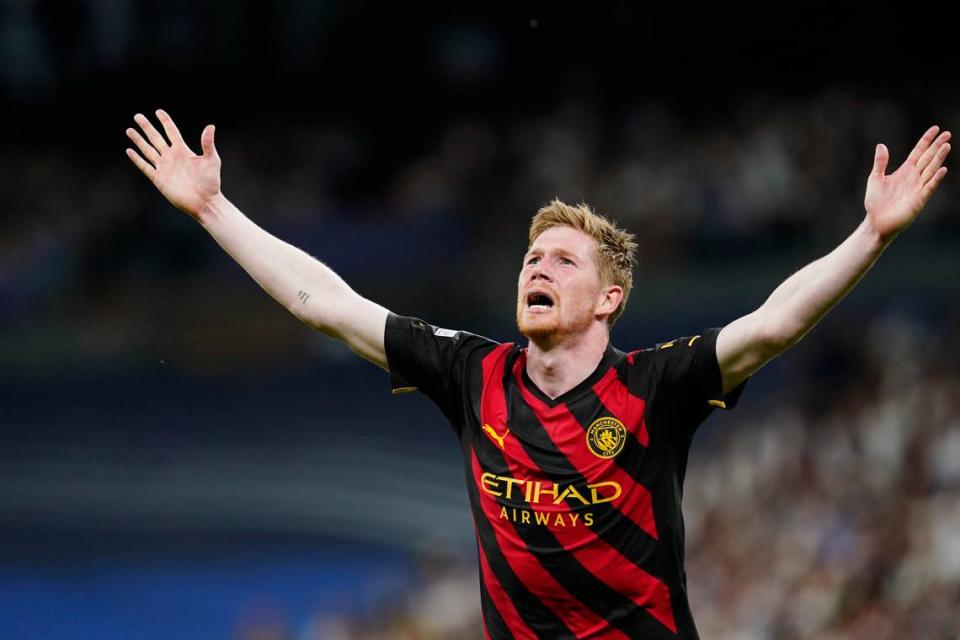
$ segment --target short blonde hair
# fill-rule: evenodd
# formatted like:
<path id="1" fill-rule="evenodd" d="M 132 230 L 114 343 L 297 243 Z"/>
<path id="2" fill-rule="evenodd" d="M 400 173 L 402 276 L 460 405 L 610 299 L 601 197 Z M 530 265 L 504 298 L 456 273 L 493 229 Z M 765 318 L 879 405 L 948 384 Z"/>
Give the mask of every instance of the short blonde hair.
<path id="1" fill-rule="evenodd" d="M 637 245 L 634 241 L 634 235 L 620 228 L 613 222 L 593 211 L 590 206 L 584 203 L 574 206 L 569 205 L 555 198 L 546 205 L 540 208 L 532 220 L 529 232 L 529 247 L 544 232 L 551 228 L 559 226 L 568 226 L 581 231 L 595 239 L 597 243 L 597 250 L 594 257 L 602 283 L 619 285 L 625 294 L 619 306 L 607 319 L 610 328 L 622 314 L 633 285 L 633 269 L 637 263 L 635 255 Z"/>

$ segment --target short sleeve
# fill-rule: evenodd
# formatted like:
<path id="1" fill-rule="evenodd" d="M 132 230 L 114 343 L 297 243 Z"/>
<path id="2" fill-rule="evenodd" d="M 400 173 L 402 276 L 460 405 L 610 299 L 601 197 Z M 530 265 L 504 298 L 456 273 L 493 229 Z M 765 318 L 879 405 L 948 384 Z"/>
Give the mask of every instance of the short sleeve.
<path id="1" fill-rule="evenodd" d="M 723 380 L 716 354 L 716 340 L 721 328 L 709 328 L 699 335 L 683 337 L 657 345 L 655 355 L 657 374 L 657 397 L 662 409 L 669 415 L 670 421 L 680 426 L 680 431 L 689 438 L 715 407 L 727 410 L 735 407 L 745 386 L 746 380 L 726 395 L 723 394 Z"/>
<path id="2" fill-rule="evenodd" d="M 495 341 L 467 332 L 436 327 L 419 319 L 389 313 L 386 324 L 384 342 L 390 376 L 391 390 L 395 395 L 419 390 L 431 399 L 456 427 L 462 413 L 463 404 L 469 397 L 469 379 L 475 363 L 485 353 L 497 345 Z"/>

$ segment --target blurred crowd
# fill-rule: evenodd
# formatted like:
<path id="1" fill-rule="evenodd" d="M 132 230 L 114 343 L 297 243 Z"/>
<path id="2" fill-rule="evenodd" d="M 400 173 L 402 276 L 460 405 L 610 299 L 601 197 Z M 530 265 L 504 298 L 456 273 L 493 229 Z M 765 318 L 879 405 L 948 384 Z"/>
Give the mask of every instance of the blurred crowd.
<path id="1" fill-rule="evenodd" d="M 374 145 L 346 126 L 235 132 L 220 127 L 225 190 L 254 220 L 325 259 L 321 246 L 353 255 L 363 237 L 384 254 L 345 264 L 359 273 L 379 260 L 386 270 L 407 259 L 408 247 L 434 245 L 438 225 L 452 233 L 451 244 L 471 242 L 463 260 L 516 266 L 501 237 L 504 231 L 521 234 L 535 206 L 551 197 L 589 201 L 639 234 L 644 275 L 683 269 L 711 256 L 733 261 L 805 239 L 827 248 L 844 236 L 859 220 L 863 187 L 876 140 L 888 143 L 896 165 L 920 132 L 903 108 L 843 91 L 826 91 L 799 101 L 746 100 L 706 126 L 657 103 L 635 104 L 614 117 L 576 100 L 506 124 L 476 118 L 451 122 L 402 163 L 373 181 Z M 960 638 L 960 374 L 950 328 L 934 339 L 919 321 L 890 314 L 877 320 L 860 340 L 831 340 L 833 359 L 807 374 L 807 385 L 726 433 L 700 433 L 686 481 L 687 561 L 692 608 L 704 639 Z M 115 162 L 79 164 L 67 151 L 39 148 L 23 154 L 0 151 L 7 224 L 0 246 L 0 301 L 7 322 L 58 309 L 53 291 L 96 292 L 82 297 L 90 353 L 99 359 L 143 348 L 155 330 L 189 345 L 229 260 L 199 229 L 187 229 L 126 161 L 118 144 Z M 480 637 L 479 600 L 473 558 L 428 563 L 421 587 L 385 596 L 356 616 L 317 617 L 296 633 L 277 621 L 242 621 L 236 635 L 242 639 L 299 637 L 330 640 L 445 639 Z M 114 295 L 133 282 L 142 287 L 190 286 L 180 301 L 207 300 L 182 316 L 183 326 L 151 326 L 147 299 Z M 950 180 L 909 234 L 932 238 L 957 229 Z M 215 312 L 239 321 L 202 336 L 203 349 L 243 327 L 251 297 L 244 294 Z M 239 339 L 281 349 L 285 341 L 259 317 L 260 341 L 241 331 Z M 478 308 L 494 296 L 491 283 L 480 282 L 469 306 Z M 414 231 L 402 244 L 394 241 L 400 225 Z"/>
<path id="2" fill-rule="evenodd" d="M 926 125 L 897 103 L 871 99 L 848 90 L 825 90 L 803 99 L 744 98 L 723 114 L 689 116 L 666 104 L 639 101 L 610 114 L 591 102 L 570 99 L 515 119 L 453 118 L 401 156 L 367 132 L 341 123 L 237 129 L 223 125 L 218 128 L 224 191 L 260 225 L 329 263 L 367 295 L 387 304 L 403 299 L 416 299 L 419 308 L 407 312 L 442 314 L 497 309 L 505 321 L 511 316 L 508 300 L 530 215 L 551 197 L 591 203 L 638 235 L 641 276 L 647 281 L 716 259 L 734 263 L 800 246 L 809 260 L 839 243 L 861 220 L 863 192 L 875 142 L 885 141 L 897 166 Z M 99 335 L 98 353 L 83 352 L 80 357 L 108 358 L 161 343 L 170 333 L 190 334 L 221 316 L 224 307 L 237 319 L 263 315 L 261 297 L 226 295 L 223 278 L 237 278 L 231 261 L 209 237 L 163 200 L 123 155 L 125 119 L 116 121 L 116 137 L 85 159 L 66 146 L 0 149 L 0 196 L 5 204 L 0 253 L 0 299 L 5 324 L 23 326 L 37 316 L 69 318 L 79 334 Z M 941 242 L 958 234 L 949 179 L 908 234 L 913 241 Z M 239 343 L 250 344 L 252 330 L 242 322 L 209 339 L 224 342 L 223 354 Z M 419 279 L 396 279 L 398 264 L 415 273 L 442 268 L 449 277 L 426 288 Z M 179 314 L 159 302 L 178 297 L 191 314 Z M 458 283 L 466 277 L 476 285 L 465 300 Z M 959 110 L 939 115 L 944 126 L 956 120 Z M 195 141 L 198 134 L 182 122 L 186 139 Z M 409 252 L 409 246 L 430 247 L 430 251 Z M 63 348 L 80 349 L 75 340 Z"/>
<path id="3" fill-rule="evenodd" d="M 265 227 L 295 228 L 308 237 L 329 228 L 340 216 L 365 216 L 384 221 L 392 219 L 470 217 L 476 229 L 500 230 L 512 220 L 526 221 L 539 205 L 555 196 L 573 201 L 586 200 L 639 234 L 644 257 L 671 262 L 697 260 L 703 238 L 762 244 L 779 235 L 824 236 L 833 240 L 857 222 L 875 143 L 884 141 L 891 150 L 891 171 L 899 164 L 928 124 L 898 103 L 843 89 L 826 89 L 801 100 L 788 100 L 758 96 L 729 105 L 727 113 L 685 115 L 671 105 L 650 100 L 627 104 L 612 114 L 585 100 L 571 98 L 504 122 L 494 118 L 452 117 L 435 131 L 424 133 L 404 157 L 370 132 L 341 121 L 299 126 L 276 122 L 239 129 L 222 125 L 217 131 L 225 192 Z M 0 168 L 7 226 L 0 265 L 3 271 L 32 255 L 43 241 L 61 239 L 78 251 L 92 244 L 109 245 L 103 235 L 132 233 L 135 221 L 145 233 L 166 227 L 158 212 L 158 197 L 123 155 L 124 130 L 133 120 L 117 120 L 114 139 L 89 152 L 96 162 L 85 162 L 76 150 L 61 146 L 0 149 Z M 950 197 L 935 198 L 919 225 L 956 224 L 941 219 Z M 947 127 L 960 117 L 959 104 L 953 113 L 937 113 L 937 124 Z M 187 140 L 198 144 L 199 134 L 181 120 Z M 162 237 L 168 251 L 176 252 L 177 237 Z M 953 191 L 949 180 L 942 190 Z"/>
<path id="4" fill-rule="evenodd" d="M 890 640 L 906 638 L 945 640 L 960 638 L 960 373 L 955 366 L 960 349 L 909 314 L 887 314 L 866 325 L 863 335 L 838 351 L 832 343 L 844 333 L 839 328 L 809 339 L 826 343 L 807 351 L 811 378 L 800 381 L 792 399 L 770 403 L 770 407 L 721 432 L 706 425 L 696 439 L 685 484 L 687 571 L 691 605 L 702 637 L 735 640 Z M 240 626 L 237 637 L 243 640 L 301 637 L 311 640 L 453 640 L 482 637 L 476 572 L 472 558 L 427 553 L 422 583 L 375 600 L 358 615 L 314 618 L 300 635 L 278 627 L 263 636 L 264 626 Z"/>
<path id="5" fill-rule="evenodd" d="M 123 154 L 134 110 L 168 109 L 196 152 L 203 124 L 216 122 L 224 193 L 262 227 L 325 261 L 363 294 L 393 309 L 451 326 L 513 330 L 513 289 L 531 215 L 550 198 L 587 202 L 638 235 L 640 270 L 636 295 L 615 336 L 647 336 L 675 322 L 746 311 L 772 274 L 761 265 L 789 263 L 777 277 L 835 247 L 862 220 L 864 187 L 878 141 L 889 146 L 893 171 L 929 124 L 960 127 L 960 102 L 921 56 L 937 55 L 940 39 L 908 53 L 910 32 L 928 13 L 899 14 L 888 63 L 860 87 L 845 79 L 837 45 L 824 40 L 822 7 L 769 33 L 787 46 L 773 57 L 751 31 L 734 58 L 720 56 L 737 37 L 707 21 L 680 63 L 674 36 L 643 6 L 643 21 L 577 9 L 568 18 L 579 33 L 574 48 L 551 14 L 477 20 L 394 9 L 403 18 L 348 2 L 227 3 L 81 0 L 67 3 L 0 1 L 0 100 L 9 111 L 0 158 L 0 377 L 0 418 L 10 455 L 61 456 L 92 474 L 107 472 L 89 451 L 105 445 L 136 468 L 144 447 L 92 427 L 118 420 L 111 411 L 91 412 L 98 400 L 61 393 L 97 372 L 114 381 L 148 373 L 143 398 L 159 398 L 197 371 L 267 389 L 268 377 L 293 373 L 304 387 L 296 403 L 265 407 L 243 424 L 220 405 L 202 428 L 194 405 L 169 405 L 186 418 L 154 427 L 148 400 L 131 398 L 131 431 L 151 432 L 164 445 L 174 431 L 210 430 L 204 466 L 246 433 L 356 433 L 310 384 L 341 395 L 367 380 L 306 378 L 300 372 L 354 356 L 297 323 L 263 295 L 203 231 L 165 201 Z M 874 283 L 891 298 L 845 300 L 846 322 L 834 315 L 747 391 L 764 397 L 759 409 L 733 412 L 721 430 L 705 424 L 695 441 L 686 482 L 687 564 L 691 605 L 702 637 L 736 640 L 960 639 L 960 382 L 955 250 L 960 240 L 956 175 L 949 178 L 903 239 L 921 259 L 895 261 L 897 284 L 878 282 L 876 271 L 852 298 Z M 426 547 L 419 584 L 375 590 L 361 608 L 301 621 L 273 609 L 239 617 L 234 635 L 241 640 L 457 640 L 482 637 L 475 556 Z M 371 429 L 398 411 L 382 387 L 362 396 Z M 836 20 L 834 37 L 845 46 L 873 50 L 879 29 L 868 20 L 860 41 Z M 808 57 L 827 61 L 802 73 L 770 73 L 771 66 Z M 45 406 L 72 439 L 37 431 Z M 708 86 L 711 70 L 742 83 L 715 97 Z M 188 443 L 155 468 L 175 474 L 177 455 L 192 460 Z M 587 16 L 609 20 L 624 31 L 582 25 Z M 54 392 L 21 393 L 46 376 Z M 291 438 L 291 449 L 324 446 L 318 440 Z M 251 446 L 258 464 L 272 461 L 266 447 Z M 610 48 L 619 37 L 650 49 Z M 114 489 L 104 481 L 97 495 L 112 498 Z"/>
<path id="6" fill-rule="evenodd" d="M 958 349 L 949 334 L 937 336 L 906 316 L 890 315 L 869 324 L 840 383 L 837 370 L 812 381 L 802 403 L 781 405 L 756 422 L 721 437 L 698 455 L 687 479 L 684 509 L 688 526 L 688 569 L 692 605 L 704 638 L 855 640 L 907 638 L 947 639 L 960 637 L 960 372 L 956 367 Z"/>

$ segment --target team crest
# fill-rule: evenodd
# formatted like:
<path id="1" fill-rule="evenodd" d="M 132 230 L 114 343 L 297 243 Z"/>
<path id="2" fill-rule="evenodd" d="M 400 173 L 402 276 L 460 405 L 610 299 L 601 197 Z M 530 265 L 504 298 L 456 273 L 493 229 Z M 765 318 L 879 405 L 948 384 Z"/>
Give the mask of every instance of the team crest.
<path id="1" fill-rule="evenodd" d="M 595 420 L 589 427 L 586 434 L 587 446 L 593 454 L 604 459 L 612 458 L 621 452 L 626 442 L 626 429 L 622 422 L 615 418 L 607 416 Z"/>

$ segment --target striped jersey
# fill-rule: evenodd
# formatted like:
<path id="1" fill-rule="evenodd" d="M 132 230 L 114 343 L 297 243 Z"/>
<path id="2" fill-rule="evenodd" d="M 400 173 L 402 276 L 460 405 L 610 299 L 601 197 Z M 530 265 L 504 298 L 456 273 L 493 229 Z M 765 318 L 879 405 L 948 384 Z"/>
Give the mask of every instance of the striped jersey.
<path id="1" fill-rule="evenodd" d="M 687 597 L 681 498 L 688 453 L 694 431 L 715 407 L 732 409 L 744 385 L 724 397 L 715 349 L 718 328 L 625 354 L 609 344 L 596 370 L 575 387 L 553 400 L 537 388 L 526 373 L 527 349 L 512 343 L 500 343 L 466 332 L 437 328 L 419 319 L 389 314 L 385 334 L 385 347 L 394 394 L 419 389 L 441 408 L 459 439 L 476 531 L 485 637 L 491 640 L 525 639 L 698 639 Z"/>

